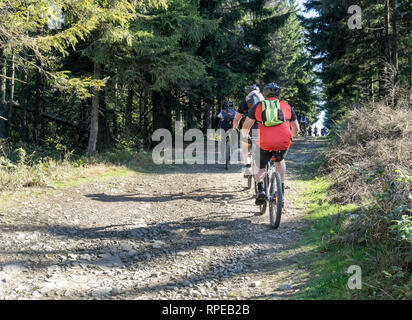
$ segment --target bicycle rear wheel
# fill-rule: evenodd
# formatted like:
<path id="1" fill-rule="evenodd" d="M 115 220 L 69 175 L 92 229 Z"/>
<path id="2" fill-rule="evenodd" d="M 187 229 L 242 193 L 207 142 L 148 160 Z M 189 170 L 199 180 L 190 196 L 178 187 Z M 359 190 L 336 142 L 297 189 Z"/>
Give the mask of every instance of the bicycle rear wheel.
<path id="1" fill-rule="evenodd" d="M 270 225 L 274 229 L 278 228 L 280 223 L 283 205 L 283 197 L 281 180 L 280 176 L 278 172 L 273 172 L 270 177 L 269 204 Z"/>
<path id="2" fill-rule="evenodd" d="M 251 189 L 252 185 L 253 177 L 252 175 L 249 175 L 247 179 L 247 188 L 250 189 Z"/>
<path id="3" fill-rule="evenodd" d="M 228 166 L 230 161 L 230 142 L 228 138 L 226 141 L 226 154 L 225 169 L 228 170 Z"/>
<path id="4" fill-rule="evenodd" d="M 259 205 L 259 211 L 261 215 L 265 214 L 267 207 L 267 200 L 265 200 L 265 202 L 263 204 Z M 267 193 L 268 183 L 268 177 L 266 173 L 264 180 L 264 187 Z M 255 192 L 256 196 L 258 192 L 257 184 L 255 180 Z"/>
<path id="5" fill-rule="evenodd" d="M 259 211 L 261 215 L 265 214 L 266 212 L 267 206 L 267 202 L 265 199 L 265 202 L 263 204 L 259 205 Z"/>

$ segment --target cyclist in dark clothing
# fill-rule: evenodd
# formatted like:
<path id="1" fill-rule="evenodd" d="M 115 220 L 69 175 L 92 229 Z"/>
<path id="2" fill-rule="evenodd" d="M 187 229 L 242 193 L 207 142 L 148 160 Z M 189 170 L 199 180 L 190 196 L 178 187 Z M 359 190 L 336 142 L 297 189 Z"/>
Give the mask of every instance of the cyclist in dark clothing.
<path id="1" fill-rule="evenodd" d="M 226 131 L 232 128 L 234 117 L 235 119 L 236 112 L 233 107 L 233 102 L 229 99 L 225 104 L 223 108 L 220 112 L 217 117 L 220 119 L 218 126 L 222 129 Z"/>
<path id="2" fill-rule="evenodd" d="M 226 132 L 232 129 L 233 125 L 233 121 L 235 117 L 236 113 L 236 112 L 233 106 L 233 102 L 231 100 L 227 100 L 223 108 L 220 112 L 217 117 L 220 119 L 219 122 L 218 127 Z M 220 156 L 219 162 L 223 162 L 223 157 L 225 148 L 225 144 L 221 142 L 220 147 L 219 157 Z M 222 140 L 227 138 L 226 137 L 225 135 L 221 136 Z"/>
<path id="3" fill-rule="evenodd" d="M 246 90 L 247 95 L 240 105 L 236 114 L 236 116 L 233 122 L 233 129 L 237 129 L 242 118 L 246 117 L 251 107 L 252 107 L 264 99 L 263 95 L 260 92 L 260 88 L 256 85 L 250 85 Z M 252 143 L 255 143 L 257 139 L 257 136 L 254 136 L 253 132 L 258 129 L 258 125 L 259 124 L 255 123 L 252 128 L 252 134 L 247 141 L 242 141 L 242 154 L 244 161 L 245 165 L 244 176 L 246 178 L 252 174 L 251 169 L 251 160 L 249 156 L 249 153 L 252 147 Z"/>

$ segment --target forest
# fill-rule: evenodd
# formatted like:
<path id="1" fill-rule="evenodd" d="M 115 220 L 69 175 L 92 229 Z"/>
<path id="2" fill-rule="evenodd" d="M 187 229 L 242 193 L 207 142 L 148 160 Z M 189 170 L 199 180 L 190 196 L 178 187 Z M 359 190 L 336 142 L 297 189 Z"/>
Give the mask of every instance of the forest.
<path id="1" fill-rule="evenodd" d="M 412 6 L 411 1 L 391 0 L 356 1 L 361 10 L 361 28 L 348 28 L 348 8 L 353 4 L 349 1 L 311 1 L 306 2 L 307 9 L 313 9 L 318 16 L 303 20 L 309 39 L 309 48 L 313 63 L 319 66 L 317 75 L 321 79 L 324 105 L 328 113 L 328 122 L 339 120 L 351 106 L 368 101 L 373 105 L 377 101 L 385 100 L 389 101 L 393 107 L 396 103 L 396 97 L 400 94 L 405 94 L 410 96 L 412 84 L 411 36 Z"/>
<path id="2" fill-rule="evenodd" d="M 298 116 L 306 115 L 313 121 L 320 110 L 327 110 L 327 123 L 339 120 L 351 104 L 366 100 L 379 101 L 385 96 L 394 101 L 397 90 L 411 88 L 411 2 L 404 0 L 360 1 L 359 5 L 362 10 L 362 29 L 348 29 L 350 1 L 306 1 L 306 9 L 316 13 L 308 18 L 298 14 L 295 1 L 216 1 L 191 1 L 175 0 L 137 1 L 124 0 L 102 1 L 57 1 L 1 0 L 0 5 L 0 82 L 0 138 L 10 143 L 53 148 L 58 144 L 87 154 L 124 145 L 138 148 L 151 146 L 151 135 L 158 127 L 173 130 L 175 120 L 184 120 L 188 128 L 199 128 L 205 131 L 213 126 L 213 120 L 227 98 L 239 104 L 245 96 L 245 87 L 256 82 L 260 86 L 275 80 L 282 86 L 282 96 L 296 111 Z"/>
<path id="3" fill-rule="evenodd" d="M 97 151 L 126 146 L 136 148 L 151 147 L 151 134 L 158 128 L 173 129 L 175 120 L 184 120 L 187 128 L 199 128 L 205 131 L 212 126 L 213 120 L 227 98 L 239 104 L 245 96 L 245 87 L 255 83 L 261 85 L 275 80 L 282 84 L 283 98 L 293 105 L 299 115 L 306 114 L 314 119 L 316 112 L 315 80 L 310 53 L 306 50 L 307 40 L 293 1 L 131 1 L 127 0 L 97 1 L 88 0 L 76 1 L 2 1 L 0 5 L 1 107 L 0 137 L 13 145 L 40 146 L 46 149 L 53 149 L 58 145 L 90 155 Z"/>

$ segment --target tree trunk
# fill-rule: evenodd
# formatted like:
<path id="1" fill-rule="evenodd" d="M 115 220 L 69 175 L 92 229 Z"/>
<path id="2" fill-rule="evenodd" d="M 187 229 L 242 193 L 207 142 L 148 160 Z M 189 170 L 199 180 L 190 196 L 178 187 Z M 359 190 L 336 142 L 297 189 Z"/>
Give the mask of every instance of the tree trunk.
<path id="1" fill-rule="evenodd" d="M 2 51 L 0 51 L 0 59 L 1 75 L 4 77 L 1 77 L 0 81 L 0 117 L 7 119 L 7 108 L 6 91 L 6 87 L 7 65 L 7 60 Z M 0 118 L 0 138 L 7 138 L 7 120 Z"/>
<path id="2" fill-rule="evenodd" d="M 43 136 L 42 115 L 43 110 L 44 106 L 44 85 L 45 83 L 43 74 L 38 70 L 36 70 L 36 82 L 35 101 L 34 124 L 34 140 L 35 144 L 39 145 L 41 141 L 41 137 Z M 36 63 L 39 68 L 41 68 L 41 61 L 37 59 Z"/>
<path id="3" fill-rule="evenodd" d="M 143 125 L 144 121 L 143 122 L 144 118 L 143 105 L 144 99 L 143 95 L 145 94 L 143 90 L 141 90 L 139 94 L 139 101 L 138 105 L 139 115 L 139 133 L 141 136 L 144 132 L 143 128 L 147 129 L 147 127 Z"/>
<path id="4" fill-rule="evenodd" d="M 170 94 L 170 92 L 168 92 L 168 93 L 164 95 L 164 101 L 162 113 L 163 127 L 171 132 L 173 131 L 172 126 L 172 120 L 173 122 L 172 115 L 172 98 Z"/>
<path id="5" fill-rule="evenodd" d="M 374 87 L 373 76 L 371 75 L 370 79 L 370 83 L 369 98 L 371 102 L 373 107 L 374 107 L 375 103 L 374 94 Z"/>
<path id="6" fill-rule="evenodd" d="M 398 13 L 397 4 L 397 0 L 392 0 L 392 62 L 395 68 L 397 73 L 398 73 L 399 67 L 399 61 L 398 44 L 397 23 L 398 18 L 397 11 Z"/>
<path id="7" fill-rule="evenodd" d="M 408 46 L 407 60 L 408 62 L 407 74 L 408 86 L 411 96 L 412 94 L 412 51 L 411 46 Z M 407 18 L 407 32 L 408 34 L 411 32 L 410 29 L 410 19 Z"/>
<path id="8" fill-rule="evenodd" d="M 205 100 L 204 98 L 204 109 L 203 128 L 203 132 L 206 133 L 208 128 L 209 130 L 211 127 L 211 115 L 210 117 L 211 111 L 211 106 L 212 102 L 211 100 L 206 98 Z"/>
<path id="9" fill-rule="evenodd" d="M 95 148 L 99 151 L 103 151 L 103 150 L 112 148 L 113 145 L 112 136 L 109 123 L 109 111 L 107 110 L 106 97 L 106 89 L 102 89 L 104 90 L 99 94 L 99 118 L 98 122 L 100 130 L 98 130 L 97 147 Z"/>
<path id="10" fill-rule="evenodd" d="M 190 94 L 189 97 L 188 102 L 189 108 L 187 111 L 186 122 L 187 120 L 187 128 L 194 128 L 194 118 L 193 120 L 194 114 L 194 109 L 193 98 Z"/>
<path id="11" fill-rule="evenodd" d="M 30 87 L 28 83 L 28 66 L 27 63 L 23 69 L 23 79 L 24 83 L 22 89 L 22 102 L 24 107 L 23 114 L 22 124 L 21 126 L 23 141 L 25 142 L 29 142 L 29 136 L 28 119 L 28 115 L 27 110 L 29 102 L 30 91 Z M 25 54 L 25 58 L 27 61 L 27 54 Z"/>
<path id="12" fill-rule="evenodd" d="M 385 82 L 387 75 L 387 71 L 385 63 L 386 59 L 385 58 L 385 45 L 384 41 L 381 41 L 383 34 L 379 33 L 377 37 L 378 41 L 379 54 L 378 57 L 378 81 L 379 85 L 378 90 L 378 100 L 379 100 L 384 97 L 386 93 L 386 89 Z"/>
<path id="13" fill-rule="evenodd" d="M 113 126 L 113 135 L 114 139 L 118 139 L 118 135 L 119 131 L 118 129 L 117 112 L 119 105 L 118 93 L 119 85 L 118 86 L 119 80 L 118 81 L 119 78 L 117 68 L 115 68 L 115 74 L 114 79 L 115 77 L 114 92 L 114 105 L 113 109 L 111 113 L 113 114 L 112 122 Z M 108 118 L 108 115 L 105 115 L 106 119 Z"/>
<path id="14" fill-rule="evenodd" d="M 85 145 L 85 137 L 86 139 L 85 131 L 80 128 L 84 127 L 83 128 L 87 126 L 87 123 L 85 123 L 85 117 L 86 119 L 85 112 L 85 106 L 79 101 L 75 98 L 75 103 L 74 101 L 75 106 L 74 109 L 77 109 L 78 123 L 79 127 L 77 129 L 78 137 L 77 144 L 79 148 L 79 149 L 83 149 Z"/>
<path id="15" fill-rule="evenodd" d="M 162 118 L 162 113 L 163 95 L 158 91 L 153 91 L 152 96 L 152 101 L 153 107 L 152 112 L 153 122 L 152 120 L 153 126 L 153 132 L 154 132 L 158 129 L 162 129 L 162 121 L 161 116 Z"/>
<path id="16" fill-rule="evenodd" d="M 15 53 L 13 49 L 11 60 L 11 69 L 10 90 L 10 95 L 9 99 L 10 103 L 7 112 L 7 120 L 8 118 L 7 125 L 8 123 L 7 129 L 8 127 L 7 132 L 8 136 L 11 136 L 11 132 L 13 121 L 13 114 L 14 110 L 13 106 L 15 87 Z"/>
<path id="17" fill-rule="evenodd" d="M 90 129 L 88 147 L 88 157 L 94 154 L 96 150 L 96 147 L 98 132 L 99 106 L 99 91 L 96 87 L 94 90 L 94 95 L 92 99 L 92 107 L 91 112 Z M 94 62 L 94 79 L 101 79 L 101 64 Z"/>
<path id="18" fill-rule="evenodd" d="M 154 91 L 152 95 L 153 111 L 153 131 L 160 129 L 166 129 L 170 131 L 172 130 L 172 116 L 171 112 L 170 99 L 167 93 L 163 92 Z"/>
<path id="19" fill-rule="evenodd" d="M 149 125 L 150 121 L 150 111 L 146 112 L 144 117 L 143 120 L 143 136 L 145 140 L 144 141 L 145 146 L 149 147 L 151 143 L 151 137 L 149 133 L 150 131 Z M 142 92 L 143 106 L 149 107 L 148 106 L 148 94 L 143 91 Z"/>
<path id="20" fill-rule="evenodd" d="M 15 53 L 13 49 L 12 58 L 11 63 L 12 61 L 11 70 L 12 72 L 11 75 L 10 94 L 10 102 L 12 102 L 14 101 L 15 83 Z"/>
<path id="21" fill-rule="evenodd" d="M 390 0 L 385 0 L 385 28 L 384 26 L 385 34 L 385 49 L 386 61 L 389 62 L 391 61 L 391 57 L 390 38 L 389 32 L 390 26 Z"/>
<path id="22" fill-rule="evenodd" d="M 132 122 L 133 104 L 134 92 L 134 88 L 129 86 L 128 91 L 127 100 L 126 104 L 125 121 L 125 135 L 126 139 L 130 139 L 131 134 Z M 141 121 L 141 119 L 138 120 Z"/>

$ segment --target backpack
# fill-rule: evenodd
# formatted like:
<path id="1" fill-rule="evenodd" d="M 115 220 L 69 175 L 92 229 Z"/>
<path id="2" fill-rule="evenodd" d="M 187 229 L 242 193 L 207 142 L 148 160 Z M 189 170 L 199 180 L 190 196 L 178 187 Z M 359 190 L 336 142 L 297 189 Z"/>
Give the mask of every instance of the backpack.
<path id="1" fill-rule="evenodd" d="M 228 122 L 232 122 L 235 117 L 236 113 L 234 109 L 227 109 L 222 111 L 223 120 L 227 121 Z"/>
<path id="2" fill-rule="evenodd" d="M 277 100 L 265 100 L 261 101 L 262 109 L 262 121 L 261 123 L 266 127 L 270 127 L 279 125 L 286 121 L 290 121 L 288 119 L 284 120 L 284 115 L 281 108 L 279 99 L 275 99 Z"/>
<path id="3" fill-rule="evenodd" d="M 252 107 L 263 100 L 264 100 L 264 98 L 262 94 L 260 92 L 256 91 L 252 91 L 246 96 L 245 100 L 247 103 L 251 103 L 252 105 Z"/>

